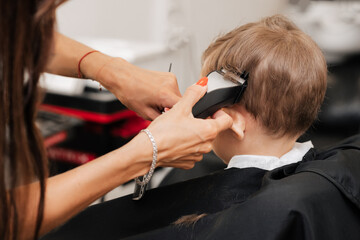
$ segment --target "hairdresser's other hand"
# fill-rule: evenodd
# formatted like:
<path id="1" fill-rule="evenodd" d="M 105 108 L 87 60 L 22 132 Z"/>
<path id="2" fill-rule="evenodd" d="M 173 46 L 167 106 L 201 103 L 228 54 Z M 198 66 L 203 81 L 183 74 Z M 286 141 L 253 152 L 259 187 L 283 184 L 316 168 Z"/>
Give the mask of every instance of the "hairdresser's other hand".
<path id="1" fill-rule="evenodd" d="M 95 80 L 99 81 L 103 85 L 117 97 L 124 105 L 138 113 L 143 118 L 152 120 L 160 115 L 164 108 L 171 108 L 181 97 L 176 78 L 174 74 L 167 72 L 160 72 L 143 69 L 129 63 L 121 58 L 110 58 L 98 72 Z"/>
<path id="2" fill-rule="evenodd" d="M 120 58 L 114 58 L 103 53 L 94 51 L 95 50 L 61 34 L 56 32 L 54 37 L 55 41 L 52 54 L 46 67 L 47 72 L 60 75 L 72 77 L 77 77 L 80 71 L 86 78 L 95 80 L 99 82 L 110 91 L 125 105 L 130 109 L 134 110 L 141 116 L 147 119 L 154 119 L 159 116 L 165 107 L 171 108 L 181 97 L 175 76 L 171 73 L 150 71 L 135 66 Z M 168 67 L 164 66 L 165 70 Z"/>
<path id="3" fill-rule="evenodd" d="M 196 162 L 201 160 L 204 154 L 212 150 L 212 142 L 218 133 L 231 127 L 232 125 L 232 118 L 223 111 L 219 111 L 213 115 L 213 119 L 198 119 L 193 117 L 192 112 L 192 106 L 206 93 L 206 88 L 199 85 L 193 85 L 188 88 L 183 97 L 173 108 L 154 120 L 148 128 L 152 133 L 158 146 L 158 166 L 167 166 L 188 169 L 192 168 Z"/>

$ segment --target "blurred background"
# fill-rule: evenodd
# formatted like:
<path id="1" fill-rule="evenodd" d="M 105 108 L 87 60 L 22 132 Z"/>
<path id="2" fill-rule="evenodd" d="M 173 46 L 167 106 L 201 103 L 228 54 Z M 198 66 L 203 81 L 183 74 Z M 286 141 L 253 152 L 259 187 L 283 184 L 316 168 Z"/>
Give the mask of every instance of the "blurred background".
<path id="1" fill-rule="evenodd" d="M 318 119 L 314 125 L 299 141 L 311 139 L 316 147 L 322 147 L 336 142 L 359 132 L 360 122 L 360 1 L 259 0 L 77 0 L 72 0 L 62 5 L 57 12 L 58 31 L 112 56 L 119 56 L 138 66 L 152 70 L 167 71 L 172 62 L 172 72 L 176 75 L 182 92 L 190 85 L 198 80 L 200 71 L 202 53 L 213 39 L 219 35 L 247 22 L 256 21 L 265 16 L 281 13 L 290 18 L 316 41 L 325 54 L 329 69 L 329 84 L 325 101 Z M 122 145 L 131 139 L 141 129 L 149 124 L 127 109 L 108 92 L 98 90 L 98 85 L 92 81 L 67 78 L 46 74 L 42 82 L 47 91 L 38 120 L 46 140 L 50 159 L 55 163 L 53 173 L 68 169 L 91 160 Z M 213 165 L 209 163 L 203 173 L 219 168 L 219 165 Z M 209 159 L 214 159 L 210 154 Z"/>

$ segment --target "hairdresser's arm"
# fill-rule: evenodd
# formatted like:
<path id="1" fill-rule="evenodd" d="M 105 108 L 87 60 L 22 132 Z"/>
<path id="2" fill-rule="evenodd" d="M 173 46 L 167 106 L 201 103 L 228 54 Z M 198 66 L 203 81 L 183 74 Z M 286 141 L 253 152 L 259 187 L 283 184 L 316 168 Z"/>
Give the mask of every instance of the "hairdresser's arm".
<path id="1" fill-rule="evenodd" d="M 134 139 L 124 146 L 97 159 L 67 172 L 48 179 L 45 200 L 45 206 L 44 219 L 41 230 L 43 234 L 63 223 L 103 195 L 114 188 L 136 177 L 144 174 L 149 170 L 152 160 L 152 145 L 145 133 L 140 133 Z M 188 169 L 193 167 L 196 162 L 202 160 L 202 154 L 211 151 L 211 143 L 219 132 L 232 126 L 232 119 L 222 111 L 217 112 L 211 120 L 195 119 L 191 112 L 192 107 L 205 92 L 207 88 L 197 85 L 193 85 L 186 92 L 181 100 L 170 110 L 153 121 L 148 128 L 152 133 L 158 146 L 158 166 L 167 166 Z M 31 230 L 34 226 L 34 221 L 37 210 L 37 204 L 39 193 L 39 185 L 35 183 L 30 186 L 31 200 L 26 205 L 31 214 L 24 221 L 27 225 L 23 227 L 22 236 L 31 236 Z"/>
<path id="2" fill-rule="evenodd" d="M 95 80 L 99 82 L 116 96 L 125 105 L 130 109 L 135 111 L 143 117 L 149 119 L 154 119 L 161 114 L 161 112 L 165 107 L 170 108 L 179 100 L 180 94 L 177 83 L 176 78 L 172 73 L 151 71 L 137 67 L 120 58 L 114 58 L 98 52 L 95 52 L 85 57 L 82 61 L 80 67 L 82 74 L 87 78 Z M 55 33 L 55 46 L 50 58 L 49 64 L 47 66 L 47 72 L 71 77 L 77 77 L 77 70 L 78 62 L 85 53 L 94 50 L 89 47 L 58 33 Z"/>

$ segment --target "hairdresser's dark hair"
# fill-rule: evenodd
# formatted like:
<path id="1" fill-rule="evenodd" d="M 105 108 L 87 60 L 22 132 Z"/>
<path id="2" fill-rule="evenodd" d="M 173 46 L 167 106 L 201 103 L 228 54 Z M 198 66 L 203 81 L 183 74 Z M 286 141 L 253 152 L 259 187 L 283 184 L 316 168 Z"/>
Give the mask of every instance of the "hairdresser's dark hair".
<path id="1" fill-rule="evenodd" d="M 0 0 L 0 219 L 0 239 L 19 239 L 18 232 L 23 226 L 27 215 L 32 209 L 21 213 L 17 210 L 22 203 L 25 209 L 28 197 L 33 193 L 22 191 L 19 186 L 37 181 L 41 190 L 39 195 L 31 198 L 38 197 L 38 205 L 36 221 L 34 228 L 34 239 L 38 238 L 43 216 L 44 208 L 45 180 L 48 174 L 47 161 L 41 137 L 35 123 L 36 112 L 38 100 L 38 83 L 40 75 L 44 70 L 52 45 L 55 17 L 55 9 L 63 1 L 51 0 Z"/>

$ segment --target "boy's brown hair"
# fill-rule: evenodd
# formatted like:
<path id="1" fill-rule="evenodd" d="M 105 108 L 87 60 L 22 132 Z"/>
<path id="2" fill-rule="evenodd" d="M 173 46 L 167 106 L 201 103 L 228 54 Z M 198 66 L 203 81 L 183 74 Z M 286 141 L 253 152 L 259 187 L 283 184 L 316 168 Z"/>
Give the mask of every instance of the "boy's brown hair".
<path id="1" fill-rule="evenodd" d="M 210 71 L 225 69 L 229 78 L 231 78 L 231 73 L 240 73 L 246 70 L 249 74 L 248 86 L 239 104 L 243 105 L 247 111 L 255 117 L 268 133 L 277 136 L 289 136 L 293 137 L 301 134 L 306 131 L 315 120 L 326 91 L 327 67 L 323 54 L 315 42 L 285 17 L 280 15 L 265 18 L 258 22 L 246 24 L 216 39 L 205 51 L 202 58 L 203 64 L 202 75 L 207 75 Z"/>

